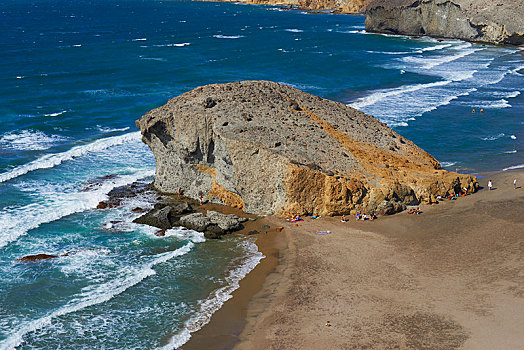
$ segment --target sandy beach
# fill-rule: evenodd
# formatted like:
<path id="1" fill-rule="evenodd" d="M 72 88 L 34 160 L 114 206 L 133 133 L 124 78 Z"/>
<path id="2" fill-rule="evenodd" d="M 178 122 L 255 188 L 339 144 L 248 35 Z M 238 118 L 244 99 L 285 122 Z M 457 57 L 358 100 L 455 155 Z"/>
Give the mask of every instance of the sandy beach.
<path id="1" fill-rule="evenodd" d="M 524 273 L 524 191 L 521 185 L 513 190 L 513 179 L 517 178 L 518 184 L 524 184 L 524 171 L 499 173 L 479 179 L 482 189 L 475 194 L 453 200 L 445 200 L 436 205 L 421 207 L 423 214 L 411 216 L 406 212 L 372 221 L 356 221 L 353 217 L 346 223 L 340 222 L 340 217 L 313 219 L 307 218 L 297 226 L 280 218 L 270 217 L 264 220 L 272 227 L 284 226 L 284 231 L 259 234 L 259 246 L 268 258 L 243 280 L 240 287 L 222 309 L 213 316 L 211 323 L 196 334 L 184 349 L 209 347 L 216 349 L 439 349 L 518 349 L 524 344 Z M 494 190 L 488 192 L 487 181 L 493 178 Z M 322 229 L 333 232 L 327 235 L 315 234 Z"/>

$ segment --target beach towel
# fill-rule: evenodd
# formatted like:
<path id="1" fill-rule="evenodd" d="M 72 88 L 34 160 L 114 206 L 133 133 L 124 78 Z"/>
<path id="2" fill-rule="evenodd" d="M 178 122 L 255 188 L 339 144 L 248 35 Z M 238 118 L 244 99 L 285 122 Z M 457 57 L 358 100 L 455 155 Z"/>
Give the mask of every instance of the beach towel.
<path id="1" fill-rule="evenodd" d="M 322 235 L 331 234 L 331 231 L 318 231 L 317 234 Z"/>

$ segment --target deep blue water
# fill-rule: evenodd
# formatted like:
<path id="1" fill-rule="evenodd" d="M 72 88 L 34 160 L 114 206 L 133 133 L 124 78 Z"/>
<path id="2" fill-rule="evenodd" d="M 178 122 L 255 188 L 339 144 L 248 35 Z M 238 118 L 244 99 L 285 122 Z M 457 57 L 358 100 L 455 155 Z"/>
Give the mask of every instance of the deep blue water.
<path id="1" fill-rule="evenodd" d="M 477 45 L 453 40 L 418 39 L 364 33 L 364 17 L 343 15 L 315 15 L 269 7 L 218 3 L 121 0 L 68 1 L 64 0 L 4 0 L 0 9 L 0 299 L 0 349 L 21 348 L 100 348 L 101 342 L 110 349 L 152 348 L 182 344 L 236 288 L 236 283 L 262 258 L 251 241 L 233 237 L 220 241 L 207 242 L 193 231 L 172 230 L 165 239 L 154 236 L 154 230 L 131 222 L 136 215 L 129 208 L 150 205 L 147 198 L 137 198 L 116 209 L 101 211 L 92 210 L 111 188 L 138 180 L 150 181 L 155 170 L 152 154 L 141 142 L 134 121 L 149 110 L 186 91 L 205 84 L 240 80 L 263 79 L 281 82 L 318 95 L 340 101 L 374 115 L 435 156 L 450 169 L 473 173 L 523 167 L 524 111 L 524 53 L 514 48 Z M 72 252 L 69 256 L 32 264 L 15 261 L 24 255 L 41 253 L 60 254 Z M 118 174 L 90 191 L 81 190 L 89 180 L 112 174 Z"/>

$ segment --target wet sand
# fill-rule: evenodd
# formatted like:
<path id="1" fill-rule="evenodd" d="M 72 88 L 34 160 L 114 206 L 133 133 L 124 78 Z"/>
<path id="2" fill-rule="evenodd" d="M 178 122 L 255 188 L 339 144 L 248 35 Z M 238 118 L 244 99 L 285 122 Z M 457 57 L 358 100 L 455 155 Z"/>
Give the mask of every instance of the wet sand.
<path id="1" fill-rule="evenodd" d="M 512 181 L 516 176 L 519 184 L 524 184 L 524 171 L 499 173 L 492 176 L 495 190 L 487 191 L 487 178 L 478 178 L 482 188 L 478 193 L 455 200 L 445 200 L 434 206 L 420 206 L 424 214 L 410 215 L 405 212 L 371 222 L 356 221 L 352 217 L 348 223 L 340 223 L 340 217 L 314 219 L 308 218 L 297 226 L 275 217 L 265 218 L 271 227 L 284 226 L 283 232 L 260 235 L 260 248 L 270 252 L 271 259 L 266 259 L 245 278 L 231 300 L 213 316 L 210 324 L 195 334 L 190 342 L 182 348 L 248 349 L 518 349 L 524 344 L 524 219 L 524 188 L 513 189 Z M 331 230 L 331 235 L 316 235 L 318 230 Z M 270 243 L 271 249 L 264 247 L 263 240 Z M 228 340 L 219 344 L 217 340 L 224 337 Z"/>

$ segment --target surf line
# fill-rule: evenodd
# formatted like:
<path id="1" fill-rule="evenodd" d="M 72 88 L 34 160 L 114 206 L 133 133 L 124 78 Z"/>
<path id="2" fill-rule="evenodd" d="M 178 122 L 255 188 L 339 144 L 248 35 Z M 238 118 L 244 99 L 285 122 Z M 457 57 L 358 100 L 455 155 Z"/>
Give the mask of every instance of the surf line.
<path id="1" fill-rule="evenodd" d="M 0 174 L 0 183 L 7 181 L 36 170 L 41 169 L 52 168 L 60 164 L 65 161 L 71 160 L 75 158 L 80 157 L 92 152 L 101 151 L 110 147 L 126 143 L 140 140 L 140 132 L 131 132 L 123 135 L 99 139 L 91 143 L 74 147 L 67 151 L 61 153 L 47 154 L 35 160 L 17 167 L 9 171 Z"/>
<path id="2" fill-rule="evenodd" d="M 148 277 L 157 274 L 153 268 L 154 266 L 179 256 L 185 255 L 194 247 L 194 243 L 190 242 L 188 244 L 171 252 L 162 253 L 157 258 L 138 269 L 136 269 L 132 275 L 124 278 L 117 278 L 101 285 L 93 291 L 80 294 L 79 298 L 75 298 L 70 302 L 51 313 L 38 319 L 28 322 L 18 327 L 18 331 L 11 334 L 4 342 L 0 343 L 0 350 L 8 350 L 13 349 L 21 345 L 24 341 L 24 336 L 29 333 L 34 332 L 47 326 L 55 319 L 62 316 L 79 311 L 88 307 L 106 302 L 125 291 L 129 288 L 139 283 Z"/>

